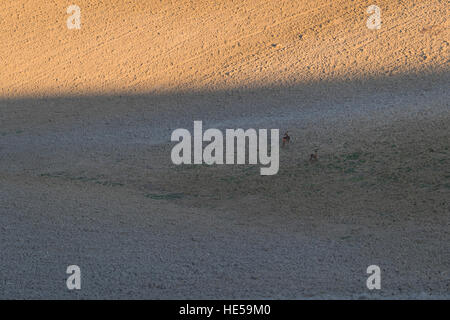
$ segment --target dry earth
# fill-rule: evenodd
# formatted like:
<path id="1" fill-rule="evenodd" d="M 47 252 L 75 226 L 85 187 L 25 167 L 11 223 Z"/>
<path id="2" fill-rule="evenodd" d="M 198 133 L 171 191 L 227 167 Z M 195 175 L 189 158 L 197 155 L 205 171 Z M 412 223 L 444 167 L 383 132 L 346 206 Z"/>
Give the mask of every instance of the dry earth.
<path id="1" fill-rule="evenodd" d="M 376 1 L 382 11 L 382 29 L 375 31 L 366 28 L 368 1 L 335 0 L 275 1 L 113 1 L 76 1 L 82 10 L 82 30 L 67 30 L 65 7 L 57 1 L 1 2 L 0 7 L 0 201 L 0 298 L 450 298 L 450 229 L 449 105 L 448 4 L 444 1 Z M 278 128 L 290 131 L 294 142 L 280 152 L 280 172 L 274 176 L 259 176 L 259 166 L 174 166 L 170 160 L 170 133 L 177 128 L 192 128 L 193 120 L 203 120 L 205 128 Z M 65 286 L 67 265 L 78 264 L 82 270 L 82 291 L 68 291 Z M 382 268 L 382 290 L 368 291 L 366 268 L 373 263 Z M 306 160 L 313 149 L 319 149 L 319 161 L 312 164 Z"/>

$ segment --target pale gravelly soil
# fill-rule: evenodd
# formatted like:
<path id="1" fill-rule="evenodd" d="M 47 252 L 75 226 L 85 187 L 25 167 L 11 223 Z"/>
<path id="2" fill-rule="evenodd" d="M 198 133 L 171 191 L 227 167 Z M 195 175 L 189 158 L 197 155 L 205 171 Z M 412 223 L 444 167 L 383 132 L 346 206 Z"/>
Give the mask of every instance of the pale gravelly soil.
<path id="1" fill-rule="evenodd" d="M 193 127 L 190 117 L 153 113 L 171 97 L 130 97 L 46 99 L 37 104 L 69 106 L 79 102 L 78 115 L 41 113 L 35 106 L 36 100 L 2 101 L 3 108 L 21 105 L 30 125 L 23 122 L 2 132 L 1 151 L 1 296 L 5 298 L 257 298 L 365 298 L 376 297 L 401 298 L 449 298 L 449 150 L 447 73 L 438 78 L 420 79 L 394 89 L 397 94 L 389 99 L 391 89 L 377 86 L 375 91 L 367 87 L 363 95 L 356 89 L 346 91 L 351 100 L 324 97 L 302 111 L 301 104 L 283 109 L 284 118 L 257 116 L 280 110 L 271 100 L 294 101 L 302 88 L 265 93 L 265 103 L 253 92 L 240 92 L 241 102 L 237 103 L 233 94 L 177 96 L 196 117 L 196 105 L 208 105 L 209 99 L 217 99 L 226 105 L 231 101 L 237 110 L 257 103 L 261 114 L 234 119 L 237 127 L 278 127 L 289 129 L 294 142 L 282 151 L 279 175 L 267 177 L 259 176 L 259 166 L 173 166 L 170 161 L 171 144 L 160 140 L 170 140 L 170 123 L 183 123 L 187 129 Z M 70 264 L 81 265 L 83 274 L 83 289 L 75 294 L 65 290 L 65 267 Z M 377 294 L 365 289 L 365 270 L 369 264 L 379 264 L 383 272 L 382 290 Z M 199 112 L 216 124 L 230 122 L 206 107 Z M 101 106 L 108 117 L 96 118 L 87 105 Z M 319 150 L 319 161 L 312 165 L 305 159 L 316 146 Z M 121 107 L 124 115 L 118 120 L 106 111 Z M 151 111 L 143 101 L 156 104 Z M 303 101 L 315 101 L 305 94 Z M 52 120 L 44 126 L 42 117 Z"/>
<path id="2" fill-rule="evenodd" d="M 422 72 L 444 67 L 448 62 L 449 27 L 448 18 L 448 3 L 444 0 L 383 0 L 375 1 L 382 11 L 382 29 L 375 31 L 366 28 L 367 8 L 375 2 L 368 0 L 235 0 L 231 1 L 191 0 L 164 1 L 82 0 L 73 1 L 82 9 L 81 31 L 68 30 L 66 26 L 68 4 L 55 0 L 1 1 L 0 37 L 3 43 L 0 49 L 0 94 L 7 97 L 70 94 L 93 94 L 165 92 L 211 89 L 250 88 L 273 85 L 288 86 L 300 83 L 328 79 L 353 79 L 365 75 L 372 77 L 389 76 L 415 71 Z"/>
<path id="3" fill-rule="evenodd" d="M 76 32 L 65 29 L 65 9 L 56 1 L 1 2 L 0 7 L 0 125 L 0 298 L 264 298 L 450 298 L 450 250 L 449 87 L 447 7 L 445 1 L 378 1 L 383 13 L 383 28 L 374 32 L 365 28 L 367 1 L 338 0 L 276 1 L 132 1 L 77 1 L 83 12 L 83 28 Z M 203 120 L 205 128 L 279 128 L 290 132 L 294 142 L 280 152 L 280 170 L 277 175 L 261 177 L 258 166 L 174 166 L 170 160 L 170 133 L 178 127 L 192 129 L 193 120 Z M 70 292 L 65 287 L 67 265 L 78 264 L 82 271 L 82 291 Z M 375 292 L 366 289 L 366 267 L 374 263 L 382 268 L 382 290 Z M 311 165 L 307 160 L 317 147 L 320 161 Z"/>

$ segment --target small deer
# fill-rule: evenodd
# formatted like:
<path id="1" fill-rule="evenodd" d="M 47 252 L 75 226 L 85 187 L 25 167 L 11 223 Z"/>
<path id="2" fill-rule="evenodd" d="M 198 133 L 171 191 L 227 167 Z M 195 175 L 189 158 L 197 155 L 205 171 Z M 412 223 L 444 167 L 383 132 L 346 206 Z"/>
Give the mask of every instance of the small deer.
<path id="1" fill-rule="evenodd" d="M 310 157 L 309 161 L 312 162 L 318 161 L 318 155 L 317 153 L 318 149 L 315 149 L 314 153 L 309 155 L 311 156 Z"/>
<path id="2" fill-rule="evenodd" d="M 285 145 L 290 143 L 290 136 L 288 135 L 288 131 L 286 131 L 282 139 L 282 147 L 286 146 Z"/>

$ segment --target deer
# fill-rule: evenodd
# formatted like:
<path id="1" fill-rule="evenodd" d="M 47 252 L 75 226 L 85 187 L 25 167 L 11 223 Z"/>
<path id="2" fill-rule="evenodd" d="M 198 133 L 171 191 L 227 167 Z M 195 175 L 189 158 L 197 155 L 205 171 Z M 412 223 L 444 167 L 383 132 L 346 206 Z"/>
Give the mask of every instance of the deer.
<path id="1" fill-rule="evenodd" d="M 317 153 L 318 149 L 316 149 L 315 148 L 314 153 L 310 154 L 310 158 L 309 161 L 312 162 L 318 161 L 318 155 Z"/>
<path id="2" fill-rule="evenodd" d="M 286 131 L 282 139 L 282 147 L 286 146 L 285 145 L 290 143 L 290 136 L 288 135 L 288 131 Z"/>

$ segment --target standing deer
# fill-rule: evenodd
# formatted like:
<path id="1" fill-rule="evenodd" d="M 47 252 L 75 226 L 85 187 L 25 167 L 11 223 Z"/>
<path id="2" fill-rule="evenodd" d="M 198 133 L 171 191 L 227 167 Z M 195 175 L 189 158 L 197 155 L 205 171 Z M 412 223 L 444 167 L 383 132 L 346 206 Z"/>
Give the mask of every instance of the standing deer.
<path id="1" fill-rule="evenodd" d="M 314 153 L 312 154 L 310 154 L 310 162 L 313 162 L 318 161 L 318 155 L 317 153 L 318 149 L 315 149 Z"/>
<path id="2" fill-rule="evenodd" d="M 282 139 L 282 147 L 286 146 L 285 145 L 290 143 L 290 136 L 288 135 L 288 131 L 286 131 Z"/>

